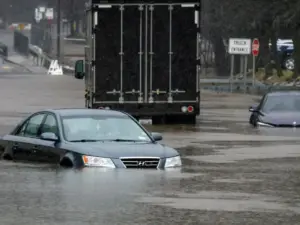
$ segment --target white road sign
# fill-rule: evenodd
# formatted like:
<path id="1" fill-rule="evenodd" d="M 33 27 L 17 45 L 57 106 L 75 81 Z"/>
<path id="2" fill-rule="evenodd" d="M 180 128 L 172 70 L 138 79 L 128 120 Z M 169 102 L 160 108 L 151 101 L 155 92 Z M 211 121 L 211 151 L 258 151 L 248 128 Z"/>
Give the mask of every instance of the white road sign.
<path id="1" fill-rule="evenodd" d="M 45 14 L 46 18 L 52 20 L 54 17 L 54 12 L 53 8 L 47 8 Z"/>
<path id="2" fill-rule="evenodd" d="M 228 49 L 229 54 L 243 55 L 247 55 L 251 54 L 251 39 L 234 38 L 230 38 L 232 39 L 229 39 L 229 51 Z"/>
<path id="3" fill-rule="evenodd" d="M 37 9 L 39 8 L 36 8 L 35 11 L 35 18 L 36 22 L 39 22 L 43 17 L 42 13 Z"/>

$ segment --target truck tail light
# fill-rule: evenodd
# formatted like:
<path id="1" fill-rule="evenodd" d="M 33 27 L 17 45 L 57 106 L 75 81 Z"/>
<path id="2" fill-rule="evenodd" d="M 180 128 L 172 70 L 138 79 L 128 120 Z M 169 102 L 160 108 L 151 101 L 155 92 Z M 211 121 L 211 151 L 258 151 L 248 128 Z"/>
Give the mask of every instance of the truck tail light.
<path id="1" fill-rule="evenodd" d="M 185 113 L 187 112 L 187 107 L 186 106 L 182 106 L 181 109 L 182 112 Z"/>
<path id="2" fill-rule="evenodd" d="M 182 112 L 185 113 L 190 113 L 194 112 L 194 107 L 192 106 L 182 106 L 181 109 Z"/>
<path id="3" fill-rule="evenodd" d="M 192 113 L 194 111 L 194 107 L 192 106 L 188 106 L 187 108 L 187 112 Z"/>

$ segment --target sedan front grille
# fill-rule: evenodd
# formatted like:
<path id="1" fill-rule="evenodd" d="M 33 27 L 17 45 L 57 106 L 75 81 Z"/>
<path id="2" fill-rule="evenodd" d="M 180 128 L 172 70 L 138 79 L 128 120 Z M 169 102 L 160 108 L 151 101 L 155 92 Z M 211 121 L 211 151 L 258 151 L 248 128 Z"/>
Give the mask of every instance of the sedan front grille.
<path id="1" fill-rule="evenodd" d="M 158 167 L 160 159 L 158 158 L 150 158 L 143 157 L 139 158 L 120 158 L 126 168 L 136 168 L 149 169 L 153 169 Z"/>

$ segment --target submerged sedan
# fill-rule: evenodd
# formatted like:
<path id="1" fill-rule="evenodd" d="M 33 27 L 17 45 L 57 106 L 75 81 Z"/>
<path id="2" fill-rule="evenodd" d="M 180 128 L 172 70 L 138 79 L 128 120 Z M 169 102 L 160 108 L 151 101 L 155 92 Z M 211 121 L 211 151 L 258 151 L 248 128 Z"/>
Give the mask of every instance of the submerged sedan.
<path id="1" fill-rule="evenodd" d="M 129 115 L 125 113 L 111 110 L 87 109 L 57 109 L 37 112 L 33 114 L 20 123 L 11 133 L 2 137 L 1 142 L 2 158 L 8 160 L 34 161 L 38 162 L 57 163 L 65 167 L 82 167 L 87 166 L 94 167 L 117 168 L 147 168 L 160 169 L 181 166 L 181 159 L 178 152 L 171 148 L 158 143 L 162 138 L 161 134 L 157 133 L 150 133 L 143 128 L 138 122 Z"/>
<path id="2" fill-rule="evenodd" d="M 266 94 L 262 99 L 258 106 L 253 106 L 248 109 L 251 113 L 249 123 L 256 127 L 258 126 L 267 127 L 300 127 L 300 91 L 296 90 L 279 90 L 277 91 L 273 91 Z"/>

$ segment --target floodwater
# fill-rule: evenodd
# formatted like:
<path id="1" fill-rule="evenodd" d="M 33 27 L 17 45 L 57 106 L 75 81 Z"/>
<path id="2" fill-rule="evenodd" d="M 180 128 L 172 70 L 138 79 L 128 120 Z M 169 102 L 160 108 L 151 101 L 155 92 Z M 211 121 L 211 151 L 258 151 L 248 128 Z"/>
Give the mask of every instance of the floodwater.
<path id="1" fill-rule="evenodd" d="M 107 170 L 91 168 L 85 168 L 81 170 L 63 169 L 52 165 L 8 162 L 0 160 L 0 224 L 11 225 L 27 224 L 38 225 L 116 225 L 120 224 L 125 225 L 161 225 L 171 224 L 220 225 L 293 225 L 300 224 L 300 164 L 299 131 L 291 129 L 254 129 L 248 123 L 248 106 L 257 102 L 258 97 L 241 95 L 217 94 L 203 92 L 202 113 L 196 126 L 148 126 L 149 130 L 162 132 L 164 137 L 163 143 L 178 149 L 183 156 L 183 168 L 165 171 L 147 170 Z M 8 132 L 21 118 L 31 112 L 42 109 L 56 107 L 83 107 L 84 83 L 67 76 L 21 76 L 17 75 L 5 76 L 0 74 L 0 92 L 2 103 L 0 111 L 0 128 L 1 134 Z"/>

